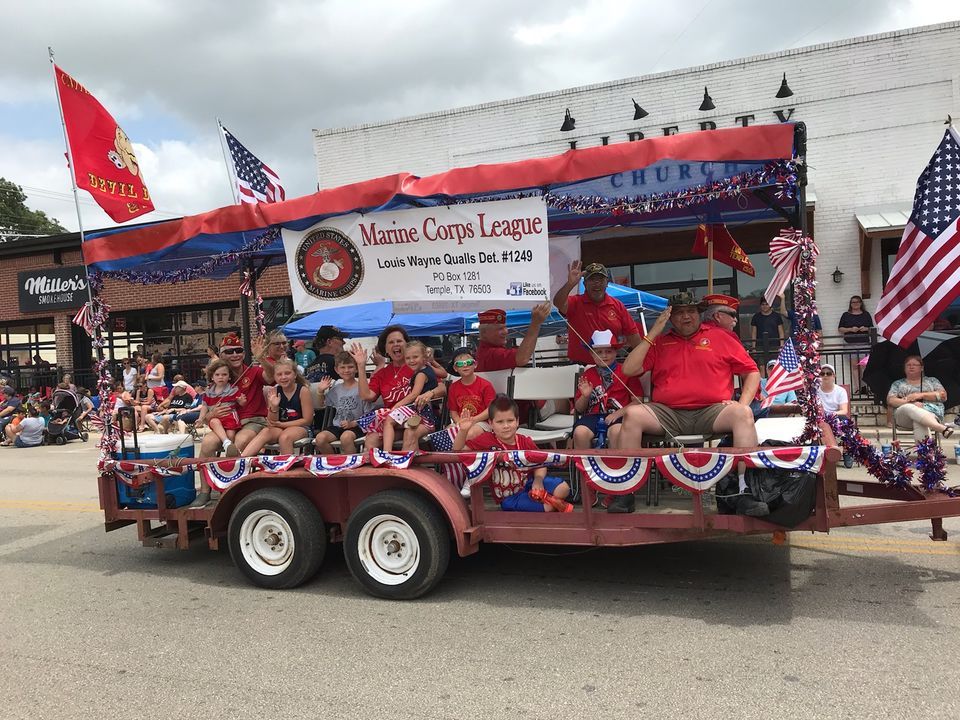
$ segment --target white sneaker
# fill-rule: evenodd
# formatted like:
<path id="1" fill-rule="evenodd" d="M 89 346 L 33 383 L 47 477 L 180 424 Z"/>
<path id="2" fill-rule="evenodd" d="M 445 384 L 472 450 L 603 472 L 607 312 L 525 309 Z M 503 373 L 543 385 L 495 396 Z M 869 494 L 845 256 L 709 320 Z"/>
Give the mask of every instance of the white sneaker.
<path id="1" fill-rule="evenodd" d="M 236 445 L 229 441 L 224 442 L 224 453 L 226 457 L 237 457 L 241 454 Z"/>
<path id="2" fill-rule="evenodd" d="M 469 485 L 465 485 L 465 486 L 461 488 L 460 492 L 461 496 L 468 500 L 471 496 L 471 491 Z"/>

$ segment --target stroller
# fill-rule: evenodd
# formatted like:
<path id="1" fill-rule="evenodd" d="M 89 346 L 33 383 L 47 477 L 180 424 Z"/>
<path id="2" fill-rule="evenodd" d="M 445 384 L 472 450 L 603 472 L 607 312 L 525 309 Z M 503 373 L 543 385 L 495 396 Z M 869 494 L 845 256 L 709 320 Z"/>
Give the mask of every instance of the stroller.
<path id="1" fill-rule="evenodd" d="M 88 433 L 81 430 L 78 424 L 78 419 L 82 412 L 80 401 L 76 393 L 68 389 L 56 389 L 53 395 L 51 403 L 51 415 L 47 428 L 47 441 L 62 445 L 72 440 L 81 439 L 84 443 L 89 439 Z"/>

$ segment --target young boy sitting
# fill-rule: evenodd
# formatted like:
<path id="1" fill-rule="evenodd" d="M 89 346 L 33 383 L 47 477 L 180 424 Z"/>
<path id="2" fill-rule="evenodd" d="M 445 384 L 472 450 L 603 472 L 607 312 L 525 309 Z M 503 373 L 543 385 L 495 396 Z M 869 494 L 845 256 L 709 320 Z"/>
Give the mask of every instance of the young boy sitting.
<path id="1" fill-rule="evenodd" d="M 360 432 L 357 420 L 370 411 L 370 404 L 360 399 L 357 378 L 358 369 L 356 361 L 350 353 L 342 351 L 335 356 L 334 369 L 341 380 L 331 386 L 332 380 L 330 376 L 325 376 L 320 382 L 318 388 L 318 405 L 321 409 L 328 405 L 335 409 L 335 413 L 330 424 L 317 435 L 314 441 L 317 452 L 324 454 L 334 454 L 333 442 L 340 439 L 341 447 L 340 452 L 344 454 L 352 454 L 357 452 L 356 442 L 357 436 Z"/>
<path id="2" fill-rule="evenodd" d="M 577 412 L 581 414 L 573 429 L 574 449 L 590 449 L 597 434 L 598 423 L 601 417 L 605 419 L 609 447 L 615 449 L 625 407 L 643 396 L 643 390 L 637 377 L 628 377 L 623 374 L 622 367 L 616 362 L 617 344 L 611 330 L 594 331 L 591 340 L 591 345 L 597 364 L 587 368 L 581 376 L 574 404 Z"/>
<path id="3" fill-rule="evenodd" d="M 573 511 L 572 505 L 564 501 L 570 491 L 568 484 L 559 478 L 547 477 L 547 468 L 539 468 L 526 472 L 504 468 L 496 468 L 492 488 L 494 499 L 504 511 L 548 512 L 556 510 L 563 512 Z M 504 450 L 537 450 L 535 443 L 528 437 L 517 433 L 519 426 L 519 410 L 517 404 L 506 395 L 498 395 L 488 408 L 489 422 L 493 431 L 485 431 L 468 440 L 473 423 L 471 419 L 462 420 L 453 447 L 454 452 L 461 452 L 465 447 L 477 451 Z M 469 487 L 465 486 L 465 494 L 469 497 Z"/>
<path id="4" fill-rule="evenodd" d="M 467 439 L 475 437 L 487 429 L 481 424 L 488 420 L 489 407 L 496 395 L 493 385 L 485 379 L 476 375 L 476 360 L 471 349 L 463 346 L 454 352 L 452 366 L 453 372 L 459 376 L 459 380 L 451 383 L 448 389 L 447 402 L 452 422 L 455 426 L 465 420 L 472 420 Z"/>

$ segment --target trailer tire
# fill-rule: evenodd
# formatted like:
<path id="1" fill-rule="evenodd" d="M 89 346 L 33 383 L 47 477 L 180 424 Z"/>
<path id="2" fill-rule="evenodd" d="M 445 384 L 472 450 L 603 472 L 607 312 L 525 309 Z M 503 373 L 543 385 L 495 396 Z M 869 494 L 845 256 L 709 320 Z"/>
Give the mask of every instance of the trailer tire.
<path id="1" fill-rule="evenodd" d="M 369 593 L 377 597 L 399 600 L 413 599 L 428 593 L 442 579 L 450 559 L 450 542 L 445 521 L 437 507 L 423 496 L 408 490 L 386 490 L 368 497 L 357 506 L 349 518 L 343 544 L 346 563 L 355 580 Z"/>
<path id="2" fill-rule="evenodd" d="M 323 520 L 318 510 L 301 492 L 288 488 L 266 488 L 253 492 L 241 500 L 231 514 L 228 529 L 228 545 L 233 562 L 253 584 L 270 589 L 284 589 L 296 587 L 311 579 L 317 572 L 325 556 L 327 541 Z"/>

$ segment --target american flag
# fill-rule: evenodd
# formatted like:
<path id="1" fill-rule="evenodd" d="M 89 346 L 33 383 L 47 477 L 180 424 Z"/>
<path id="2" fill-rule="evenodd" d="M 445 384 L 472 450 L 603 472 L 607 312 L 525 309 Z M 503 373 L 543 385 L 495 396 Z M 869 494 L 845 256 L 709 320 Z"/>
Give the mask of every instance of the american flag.
<path id="1" fill-rule="evenodd" d="M 765 396 L 761 403 L 761 408 L 766 408 L 773 404 L 774 397 L 782 393 L 798 389 L 803 387 L 803 379 L 799 369 L 799 358 L 791 339 L 787 339 L 768 375 L 765 390 Z"/>
<path id="2" fill-rule="evenodd" d="M 912 212 L 903 234 L 895 263 L 877 308 L 875 318 L 878 329 L 885 338 L 905 347 L 915 340 L 960 293 L 960 152 L 960 135 L 952 126 L 946 132 L 939 146 L 918 180 Z"/>
<path id="3" fill-rule="evenodd" d="M 285 192 L 277 175 L 238 141 L 226 128 L 221 125 L 234 166 L 234 176 L 237 186 L 240 200 L 245 203 L 255 203 L 260 202 L 271 203 L 285 200 Z"/>
<path id="4" fill-rule="evenodd" d="M 448 428 L 437 431 L 426 436 L 427 441 L 435 452 L 454 452 L 453 444 L 459 428 L 456 424 Z M 462 488 L 468 479 L 468 469 L 461 463 L 442 463 L 440 467 L 448 479 L 458 488 Z"/>

